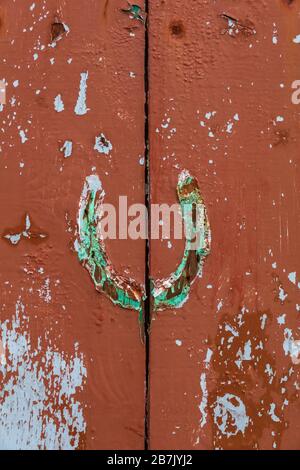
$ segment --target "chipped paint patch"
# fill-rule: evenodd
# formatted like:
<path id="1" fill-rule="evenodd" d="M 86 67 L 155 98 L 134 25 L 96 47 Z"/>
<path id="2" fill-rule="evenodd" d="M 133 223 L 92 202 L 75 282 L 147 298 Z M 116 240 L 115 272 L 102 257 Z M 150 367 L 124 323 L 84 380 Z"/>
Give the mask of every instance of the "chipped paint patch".
<path id="1" fill-rule="evenodd" d="M 296 44 L 300 44 L 300 34 L 296 36 L 295 37 L 293 40 L 294 43 Z"/>
<path id="2" fill-rule="evenodd" d="M 288 328 L 285 328 L 284 333 L 283 349 L 285 353 L 286 357 L 288 354 L 291 358 L 293 363 L 296 364 L 300 364 L 300 340 L 294 340 L 292 330 Z"/>
<path id="3" fill-rule="evenodd" d="M 204 362 L 206 370 L 207 369 L 209 368 L 210 362 L 213 355 L 213 351 L 209 348 L 207 350 L 206 356 Z"/>
<path id="4" fill-rule="evenodd" d="M 72 141 L 70 141 L 66 140 L 63 145 L 60 149 L 60 151 L 64 153 L 64 157 L 67 158 L 71 157 L 72 155 L 73 144 Z"/>
<path id="5" fill-rule="evenodd" d="M 26 135 L 24 130 L 20 130 L 19 133 L 20 139 L 21 137 L 21 142 L 22 144 L 26 143 L 27 140 L 28 142 L 28 139 Z"/>
<path id="6" fill-rule="evenodd" d="M 126 9 L 121 9 L 122 12 L 128 14 L 129 18 L 133 20 L 138 20 L 142 22 L 143 24 L 145 21 L 145 16 L 146 14 L 139 5 L 133 4 L 130 3 L 130 2 L 126 2 L 128 3 L 128 8 Z"/>
<path id="7" fill-rule="evenodd" d="M 109 155 L 109 154 L 113 148 L 112 144 L 111 143 L 105 136 L 102 132 L 100 135 L 95 138 L 95 142 L 94 149 L 97 150 L 98 153 L 102 154 Z"/>
<path id="8" fill-rule="evenodd" d="M 241 348 L 238 351 L 237 355 L 238 359 L 236 362 L 237 367 L 241 368 L 242 366 L 243 361 L 251 361 L 252 357 L 252 346 L 250 338 L 244 345 L 244 347 L 243 352 Z"/>
<path id="9" fill-rule="evenodd" d="M 26 214 L 25 219 L 25 226 L 20 232 L 8 233 L 5 232 L 3 235 L 3 238 L 8 240 L 12 245 L 16 245 L 20 242 L 22 238 L 30 240 L 31 239 L 43 239 L 47 237 L 47 234 L 38 231 L 34 229 L 32 229 L 32 223 L 29 214 Z"/>
<path id="10" fill-rule="evenodd" d="M 54 100 L 54 107 L 55 111 L 59 113 L 63 111 L 64 111 L 64 104 L 61 96 L 60 94 L 56 96 Z"/>
<path id="11" fill-rule="evenodd" d="M 78 447 L 81 435 L 85 433 L 86 427 L 82 405 L 76 398 L 76 394 L 83 389 L 87 373 L 83 361 L 83 357 L 78 350 L 78 344 L 75 344 L 73 355 L 58 351 L 51 346 L 46 335 L 39 338 L 35 348 L 32 344 L 29 329 L 29 320 L 26 314 L 24 305 L 18 299 L 14 315 L 11 320 L 0 323 L 0 340 L 2 360 L 0 364 L 1 385 L 0 390 L 0 450 L 72 450 Z"/>
<path id="12" fill-rule="evenodd" d="M 284 290 L 282 286 L 279 286 L 279 294 L 278 296 L 281 302 L 284 302 L 285 300 L 288 296 L 288 295 Z"/>
<path id="13" fill-rule="evenodd" d="M 81 75 L 80 83 L 79 88 L 79 93 L 76 105 L 74 110 L 75 114 L 79 115 L 80 116 L 84 115 L 89 111 L 89 107 L 88 109 L 86 104 L 87 96 L 87 88 L 88 72 L 82 72 Z"/>
<path id="14" fill-rule="evenodd" d="M 273 421 L 277 423 L 280 422 L 280 418 L 275 414 L 276 405 L 273 403 L 270 404 L 270 409 L 268 410 L 268 414 L 269 414 L 272 420 Z"/>
<path id="15" fill-rule="evenodd" d="M 289 281 L 295 285 L 296 285 L 296 272 L 290 272 L 288 275 L 288 277 Z"/>
<path id="16" fill-rule="evenodd" d="M 206 380 L 206 374 L 202 372 L 200 379 L 200 385 L 202 393 L 202 400 L 199 406 L 199 408 L 201 415 L 201 419 L 200 424 L 201 428 L 204 427 L 207 422 L 207 413 L 206 409 L 208 404 L 208 394 Z"/>
<path id="17" fill-rule="evenodd" d="M 280 325 L 284 325 L 286 320 L 286 314 L 283 314 L 277 317 L 277 323 Z"/>
<path id="18" fill-rule="evenodd" d="M 217 397 L 217 398 L 214 410 L 214 421 L 220 431 L 224 435 L 228 438 L 234 436 L 240 432 L 244 434 L 246 429 L 249 424 L 249 418 L 246 413 L 246 408 L 244 404 L 241 399 L 237 396 L 232 394 L 227 393 L 222 397 Z"/>

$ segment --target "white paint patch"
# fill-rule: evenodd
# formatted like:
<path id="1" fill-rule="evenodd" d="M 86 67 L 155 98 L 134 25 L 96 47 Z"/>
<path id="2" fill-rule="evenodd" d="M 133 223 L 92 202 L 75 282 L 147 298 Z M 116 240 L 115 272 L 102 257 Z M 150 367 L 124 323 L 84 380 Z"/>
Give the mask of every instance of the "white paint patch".
<path id="1" fill-rule="evenodd" d="M 1 338 L 0 341 L 0 366 L 5 366 L 6 364 L 6 360 L 5 351 Z"/>
<path id="2" fill-rule="evenodd" d="M 205 118 L 209 120 L 214 116 L 216 115 L 216 111 L 211 111 L 213 112 L 208 112 L 205 114 Z"/>
<path id="3" fill-rule="evenodd" d="M 268 412 L 268 413 L 271 417 L 272 421 L 276 422 L 280 422 L 280 421 L 279 417 L 275 414 L 275 411 L 276 405 L 273 403 L 270 404 L 270 408 Z"/>
<path id="4" fill-rule="evenodd" d="M 64 157 L 67 158 L 71 157 L 72 153 L 73 144 L 72 141 L 70 141 L 66 140 L 60 150 L 61 151 L 64 153 Z"/>
<path id="5" fill-rule="evenodd" d="M 298 365 L 300 364 L 300 340 L 294 340 L 292 341 L 291 350 L 291 357 L 293 364 Z"/>
<path id="6" fill-rule="evenodd" d="M 270 364 L 266 364 L 265 371 L 265 372 L 269 377 L 269 384 L 272 384 L 273 380 L 274 380 L 275 374 Z"/>
<path id="7" fill-rule="evenodd" d="M 268 319 L 267 314 L 263 314 L 260 318 L 261 322 L 261 329 L 264 330 L 266 325 L 267 317 Z"/>
<path id="8" fill-rule="evenodd" d="M 285 323 L 286 314 L 283 314 L 277 317 L 277 323 L 280 325 L 284 325 Z"/>
<path id="9" fill-rule="evenodd" d="M 295 285 L 296 285 L 296 272 L 290 272 L 288 275 L 288 277 L 289 281 Z"/>
<path id="10" fill-rule="evenodd" d="M 214 422 L 223 435 L 227 436 L 227 438 L 237 435 L 240 432 L 244 434 L 246 429 L 249 424 L 249 418 L 246 413 L 246 408 L 244 404 L 240 398 L 232 394 L 227 393 L 222 397 L 217 397 L 217 398 L 214 410 Z"/>
<path id="11" fill-rule="evenodd" d="M 180 346 L 178 347 L 182 346 L 182 341 L 178 339 L 175 341 L 175 342 L 177 346 Z"/>
<path id="12" fill-rule="evenodd" d="M 299 44 L 300 44 L 300 34 L 296 36 L 293 40 L 294 43 Z"/>
<path id="13" fill-rule="evenodd" d="M 241 348 L 238 350 L 237 354 L 238 360 L 235 361 L 235 362 L 239 369 L 240 367 L 241 369 L 243 361 L 250 361 L 252 358 L 252 349 L 251 340 L 248 340 L 244 345 L 244 351 L 242 352 Z"/>
<path id="14" fill-rule="evenodd" d="M 300 364 L 300 340 L 294 340 L 292 332 L 292 330 L 288 328 L 285 328 L 284 333 L 284 335 L 283 348 L 286 356 L 290 355 L 292 362 L 297 365 Z"/>
<path id="15" fill-rule="evenodd" d="M 19 243 L 22 235 L 21 233 L 19 234 L 6 235 L 3 237 L 7 239 L 12 243 L 10 244 L 17 245 Z"/>
<path id="16" fill-rule="evenodd" d="M 208 394 L 206 380 L 206 374 L 202 372 L 200 379 L 200 385 L 202 393 L 202 400 L 199 406 L 199 409 L 201 414 L 201 418 L 200 425 L 202 429 L 204 426 L 207 422 L 207 410 L 206 412 L 208 401 Z"/>
<path id="17" fill-rule="evenodd" d="M 51 291 L 50 286 L 50 279 L 48 278 L 46 278 L 43 285 L 38 290 L 39 295 L 42 300 L 44 300 L 45 303 L 50 303 L 52 299 Z"/>
<path id="18" fill-rule="evenodd" d="M 276 23 L 273 23 L 273 32 L 272 43 L 275 45 L 279 44 L 278 43 L 278 31 L 276 25 Z"/>
<path id="19" fill-rule="evenodd" d="M 234 337 L 238 337 L 239 336 L 239 332 L 231 325 L 227 323 L 225 326 L 225 331 L 230 332 Z"/>
<path id="20" fill-rule="evenodd" d="M 100 136 L 96 136 L 95 140 L 95 144 L 94 149 L 98 151 L 98 153 L 109 155 L 109 154 L 113 147 L 110 141 L 107 139 L 103 133 L 101 133 Z"/>
<path id="21" fill-rule="evenodd" d="M 20 130 L 19 133 L 19 135 L 21 139 L 21 143 L 24 144 L 27 140 L 28 142 L 28 139 L 26 135 L 24 130 Z"/>
<path id="22" fill-rule="evenodd" d="M 74 110 L 75 114 L 79 115 L 81 116 L 86 114 L 89 110 L 86 105 L 87 85 L 88 76 L 88 72 L 83 72 L 82 74 L 81 72 L 81 77 L 79 89 L 79 93 L 76 105 Z"/>
<path id="23" fill-rule="evenodd" d="M 228 122 L 227 124 L 226 131 L 228 133 L 232 133 L 233 125 L 233 123 L 232 122 Z"/>
<path id="24" fill-rule="evenodd" d="M 206 357 L 204 361 L 205 365 L 205 368 L 208 369 L 209 367 L 210 362 L 213 355 L 213 351 L 209 348 L 207 350 Z"/>
<path id="25" fill-rule="evenodd" d="M 16 88 L 19 86 L 19 80 L 15 80 L 13 83 L 13 87 Z"/>
<path id="26" fill-rule="evenodd" d="M 279 288 L 279 299 L 283 302 L 284 302 L 288 295 L 288 293 L 287 295 L 282 287 L 281 285 Z"/>
<path id="27" fill-rule="evenodd" d="M 60 112 L 64 111 L 64 104 L 61 96 L 60 94 L 56 96 L 54 100 L 54 105 L 55 111 L 59 113 Z"/>
<path id="28" fill-rule="evenodd" d="M 0 339 L 5 360 L 0 362 L 1 385 L 0 394 L 0 450 L 73 450 L 78 447 L 80 436 L 86 429 L 82 405 L 76 398 L 76 393 L 83 389 L 86 376 L 86 370 L 83 363 L 83 356 L 78 351 L 78 344 L 75 344 L 75 349 L 72 355 L 57 351 L 50 346 L 47 336 L 38 338 L 37 345 L 33 347 L 29 331 L 29 319 L 25 316 L 25 306 L 18 300 L 14 317 L 0 324 Z"/>

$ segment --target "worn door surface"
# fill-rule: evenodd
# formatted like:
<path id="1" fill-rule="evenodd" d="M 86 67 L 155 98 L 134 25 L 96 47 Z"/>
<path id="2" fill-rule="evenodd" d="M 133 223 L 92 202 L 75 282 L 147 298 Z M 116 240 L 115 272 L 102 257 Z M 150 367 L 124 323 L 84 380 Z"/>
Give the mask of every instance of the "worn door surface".
<path id="1" fill-rule="evenodd" d="M 1 241 L 0 412 L 0 448 L 53 449 L 97 448 L 142 449 L 144 445 L 144 350 L 141 342 L 138 313 L 113 305 L 109 297 L 98 293 L 90 274 L 79 261 L 80 241 L 77 219 L 84 204 L 85 191 L 92 186 L 105 192 L 105 202 L 117 205 L 119 195 L 126 195 L 130 204 L 144 201 L 144 170 L 142 158 L 144 151 L 144 28 L 136 28 L 128 16 L 119 12 L 123 2 L 108 2 L 104 0 L 47 0 L 35 2 L 27 0 L 3 0 L 0 4 L 0 76 L 6 83 L 6 104 L 0 108 L 1 129 L 0 168 Z M 107 247 L 111 265 L 117 274 L 133 278 L 138 282 L 144 282 L 144 241 L 112 240 Z"/>
<path id="2" fill-rule="evenodd" d="M 298 1 L 269 0 L 265 1 L 164 1 L 152 0 L 150 4 L 150 170 L 152 203 L 175 202 L 178 176 L 185 168 L 197 180 L 207 211 L 211 232 L 210 254 L 205 257 L 201 277 L 195 280 L 187 297 L 182 288 L 189 284 L 193 273 L 189 264 L 185 269 L 186 281 L 174 287 L 183 295 L 175 301 L 180 308 L 153 312 L 150 349 L 150 448 L 238 449 L 275 449 L 300 448 L 299 415 L 299 170 L 299 108 L 291 102 L 292 82 L 299 80 L 300 38 L 300 5 Z M 168 279 L 182 261 L 185 245 L 181 242 L 152 241 L 151 258 L 151 277 Z M 164 308 L 165 299 L 164 303 L 156 303 L 155 308 Z"/>
<path id="3" fill-rule="evenodd" d="M 0 449 L 144 449 L 296 449 L 300 446 L 299 369 L 299 184 L 299 109 L 292 85 L 300 76 L 300 2 L 284 0 L 152 0 L 133 7 L 124 0 L 1 0 L 0 5 L 0 179 L 1 236 L 0 301 Z M 151 209 L 151 204 L 180 205 L 191 202 L 200 205 L 200 246 L 192 249 L 187 237 L 175 238 L 175 228 L 167 237 L 161 220 L 158 239 L 136 240 L 124 233 L 124 211 L 133 204 L 145 204 Z M 97 224 L 107 202 L 117 210 L 116 232 L 105 242 Z M 120 210 L 120 196 L 127 197 Z"/>

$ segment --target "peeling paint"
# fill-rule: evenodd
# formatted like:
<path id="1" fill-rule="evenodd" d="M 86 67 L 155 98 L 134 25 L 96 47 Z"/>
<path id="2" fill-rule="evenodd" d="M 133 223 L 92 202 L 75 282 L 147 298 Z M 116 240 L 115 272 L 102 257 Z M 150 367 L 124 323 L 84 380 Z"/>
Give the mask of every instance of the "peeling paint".
<path id="1" fill-rule="evenodd" d="M 79 90 L 79 93 L 76 105 L 74 110 L 75 114 L 79 115 L 80 116 L 84 115 L 89 111 L 89 107 L 88 109 L 86 104 L 87 96 L 87 84 L 88 76 L 89 76 L 88 72 L 82 72 L 81 75 Z"/>
<path id="2" fill-rule="evenodd" d="M 59 113 L 63 111 L 64 111 L 64 103 L 63 103 L 61 95 L 60 94 L 56 96 L 54 100 L 54 105 L 55 111 Z"/>
<path id="3" fill-rule="evenodd" d="M 41 239 L 41 240 L 46 238 L 47 234 L 43 233 L 36 229 L 32 227 L 32 223 L 29 214 L 26 214 L 25 219 L 25 224 L 24 222 L 25 227 L 19 232 L 10 233 L 9 231 L 4 232 L 3 237 L 3 238 L 8 240 L 12 245 L 16 245 L 20 242 L 22 238 L 26 240 L 26 239 L 30 240 L 34 239 L 36 240 Z"/>
<path id="4" fill-rule="evenodd" d="M 241 399 L 237 396 L 232 394 L 227 393 L 222 397 L 217 397 L 216 404 L 214 410 L 214 419 L 215 423 L 222 434 L 228 438 L 235 435 L 240 432 L 244 434 L 246 429 L 249 424 L 249 418 L 246 413 L 246 408 L 244 404 Z"/>
<path id="5" fill-rule="evenodd" d="M 64 153 L 64 157 L 67 158 L 71 157 L 72 155 L 73 145 L 72 141 L 70 141 L 66 140 L 60 150 L 60 151 Z"/>
<path id="6" fill-rule="evenodd" d="M 107 139 L 103 133 L 100 134 L 100 135 L 95 138 L 95 144 L 94 149 L 98 151 L 97 152 L 102 154 L 109 155 L 113 147 L 110 141 Z"/>
<path id="7" fill-rule="evenodd" d="M 1 385 L 0 390 L 0 450 L 72 450 L 78 447 L 81 435 L 85 433 L 86 427 L 82 405 L 76 398 L 76 393 L 83 388 L 86 376 L 86 372 L 82 356 L 78 350 L 78 345 L 74 345 L 74 353 L 70 355 L 56 350 L 47 340 L 47 335 L 39 338 L 36 348 L 32 344 L 29 329 L 29 320 L 26 314 L 24 305 L 18 299 L 14 316 L 10 320 L 0 323 L 0 340 L 2 355 L 6 358 L 0 362 Z"/>
<path id="8" fill-rule="evenodd" d="M 202 372 L 200 380 L 200 385 L 202 393 L 202 400 L 199 406 L 199 409 L 201 413 L 201 417 L 200 426 L 204 427 L 207 422 L 207 413 L 206 409 L 208 404 L 208 394 L 206 382 L 206 374 Z"/>

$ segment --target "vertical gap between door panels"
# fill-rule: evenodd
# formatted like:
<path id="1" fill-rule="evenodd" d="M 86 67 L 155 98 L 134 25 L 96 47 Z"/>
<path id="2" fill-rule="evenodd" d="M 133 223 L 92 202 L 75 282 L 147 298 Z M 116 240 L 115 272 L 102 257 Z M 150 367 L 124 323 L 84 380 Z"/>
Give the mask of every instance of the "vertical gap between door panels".
<path id="1" fill-rule="evenodd" d="M 150 359 L 150 334 L 151 312 L 150 258 L 150 235 L 146 242 L 145 265 L 145 275 L 146 297 L 144 305 L 144 325 L 145 347 L 145 414 L 144 421 L 145 425 L 144 434 L 144 447 L 147 451 L 149 447 L 150 412 L 149 399 L 150 401 L 150 391 L 149 387 L 150 379 L 150 367 L 149 363 Z M 150 155 L 149 140 L 149 15 L 149 0 L 145 0 L 145 31 L 144 72 L 145 102 L 145 132 L 144 136 L 145 140 L 145 203 L 148 213 L 148 236 L 150 232 L 150 164 L 149 159 Z"/>

